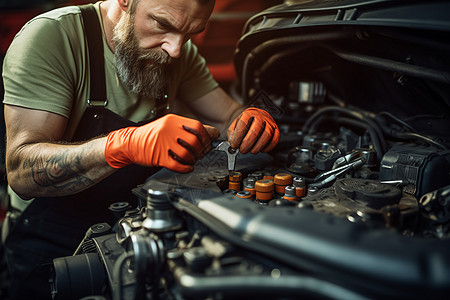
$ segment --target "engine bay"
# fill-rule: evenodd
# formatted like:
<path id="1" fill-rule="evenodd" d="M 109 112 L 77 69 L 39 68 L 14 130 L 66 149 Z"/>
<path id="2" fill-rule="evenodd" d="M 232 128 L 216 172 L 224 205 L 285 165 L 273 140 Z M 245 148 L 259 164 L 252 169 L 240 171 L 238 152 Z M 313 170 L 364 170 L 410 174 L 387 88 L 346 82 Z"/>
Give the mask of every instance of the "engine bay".
<path id="1" fill-rule="evenodd" d="M 438 299 L 445 298 L 450 288 L 450 123 L 450 67 L 448 34 L 450 19 L 437 11 L 449 11 L 450 5 L 441 1 L 414 1 L 401 5 L 396 1 L 314 1 L 298 4 L 293 1 L 260 13 L 249 20 L 236 50 L 236 67 L 240 78 L 238 87 L 245 105 L 266 109 L 275 117 L 282 134 L 279 145 L 269 153 L 237 155 L 236 173 L 229 177 L 225 153 L 213 151 L 196 164 L 194 172 L 179 174 L 162 169 L 133 191 L 139 202 L 138 208 L 122 202 L 115 202 L 110 208 L 119 221 L 114 225 L 104 223 L 93 225 L 72 257 L 55 258 L 52 282 L 54 299 L 75 299 L 96 295 L 97 299 L 292 299 Z M 418 18 L 428 13 L 431 18 Z"/>

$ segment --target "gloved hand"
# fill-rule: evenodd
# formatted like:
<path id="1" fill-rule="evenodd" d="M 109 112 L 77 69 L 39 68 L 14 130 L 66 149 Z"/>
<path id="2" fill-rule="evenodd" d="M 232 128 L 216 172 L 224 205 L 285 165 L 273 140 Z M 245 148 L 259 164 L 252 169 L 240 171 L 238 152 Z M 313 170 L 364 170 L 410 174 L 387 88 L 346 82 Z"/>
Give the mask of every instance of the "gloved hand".
<path id="1" fill-rule="evenodd" d="M 114 168 L 121 168 L 132 163 L 144 166 L 152 167 L 156 166 L 165 167 L 177 172 L 186 173 L 193 170 L 193 166 L 197 160 L 202 158 L 205 154 L 211 150 L 211 140 L 215 139 L 219 136 L 219 132 L 216 128 L 202 124 L 196 120 L 187 118 L 172 114 L 168 115 L 140 127 L 128 127 L 111 132 L 108 136 L 105 148 L 105 157 L 108 164 Z"/>
<path id="2" fill-rule="evenodd" d="M 280 139 L 280 132 L 275 122 L 269 113 L 261 109 L 255 108 L 247 108 L 233 121 L 229 128 L 227 133 L 228 139 L 232 148 L 235 149 L 239 148 L 240 152 L 244 154 L 250 152 L 253 154 L 260 152 L 267 152 L 274 148 Z"/>

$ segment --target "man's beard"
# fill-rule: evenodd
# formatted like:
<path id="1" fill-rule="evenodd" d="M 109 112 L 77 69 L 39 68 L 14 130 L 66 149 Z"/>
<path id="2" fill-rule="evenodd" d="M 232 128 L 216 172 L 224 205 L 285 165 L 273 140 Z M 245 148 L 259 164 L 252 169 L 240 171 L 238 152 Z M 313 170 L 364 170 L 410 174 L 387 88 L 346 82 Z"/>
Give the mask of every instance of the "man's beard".
<path id="1" fill-rule="evenodd" d="M 114 32 L 113 40 L 115 44 L 115 57 L 116 69 L 119 79 L 134 93 L 143 96 L 147 96 L 156 99 L 162 96 L 166 91 L 169 79 L 168 65 L 171 63 L 172 59 L 164 50 L 156 49 L 143 50 L 139 48 L 138 42 L 134 32 L 133 21 L 134 17 L 134 13 L 130 13 L 125 15 L 116 26 Z"/>

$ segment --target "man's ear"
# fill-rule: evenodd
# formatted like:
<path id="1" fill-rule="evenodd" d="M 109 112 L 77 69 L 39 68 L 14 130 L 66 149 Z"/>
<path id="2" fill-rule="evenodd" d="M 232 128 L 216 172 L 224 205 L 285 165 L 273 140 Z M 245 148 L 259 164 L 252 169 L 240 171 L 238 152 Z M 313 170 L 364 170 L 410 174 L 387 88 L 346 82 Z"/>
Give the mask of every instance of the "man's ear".
<path id="1" fill-rule="evenodd" d="M 130 1 L 132 0 L 117 0 L 118 2 L 119 7 L 124 11 L 127 11 L 127 9 L 130 4 Z"/>

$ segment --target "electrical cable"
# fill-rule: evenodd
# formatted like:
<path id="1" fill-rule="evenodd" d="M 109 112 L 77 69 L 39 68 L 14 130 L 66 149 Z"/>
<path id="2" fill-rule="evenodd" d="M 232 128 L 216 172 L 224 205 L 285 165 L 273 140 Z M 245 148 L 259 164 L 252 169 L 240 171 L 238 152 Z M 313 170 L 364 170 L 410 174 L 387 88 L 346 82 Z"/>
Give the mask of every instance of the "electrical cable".
<path id="1" fill-rule="evenodd" d="M 439 148 L 443 150 L 448 150 L 449 148 L 448 146 L 432 139 L 433 138 L 418 133 L 408 124 L 402 120 L 390 113 L 385 111 L 377 114 L 381 116 L 386 116 L 394 120 L 412 132 L 405 132 L 397 131 L 391 128 L 387 128 L 382 125 L 380 125 L 386 135 L 401 139 L 414 139 L 423 141 L 429 144 Z"/>
<path id="2" fill-rule="evenodd" d="M 255 47 L 241 59 L 242 69 L 241 74 L 241 95 L 244 103 L 247 103 L 249 96 L 249 92 L 251 88 L 250 83 L 250 77 L 251 79 L 256 72 L 252 68 L 259 57 L 265 55 L 268 51 L 282 47 L 286 47 L 287 48 L 293 45 L 301 43 L 334 40 L 340 40 L 353 37 L 354 32 L 348 31 L 337 30 L 323 33 L 308 34 L 293 36 L 279 37 L 266 41 Z M 242 53 L 242 49 L 239 49 Z"/>
<path id="3" fill-rule="evenodd" d="M 370 126 L 361 121 L 355 120 L 348 118 L 344 118 L 342 117 L 338 119 L 340 122 L 366 129 L 368 132 L 376 152 L 378 162 L 379 161 L 381 161 L 383 153 L 385 152 L 383 152 L 379 138 L 375 130 Z"/>
<path id="4" fill-rule="evenodd" d="M 363 111 L 357 110 L 353 110 L 336 106 L 329 106 L 331 107 L 326 107 L 318 111 L 311 116 L 305 123 L 302 128 L 302 132 L 308 132 L 308 134 L 312 134 L 313 132 L 310 128 L 317 118 L 326 113 L 335 112 L 347 115 L 367 124 L 374 129 L 378 137 L 376 140 L 380 141 L 379 147 L 380 155 L 383 155 L 386 151 L 386 147 L 383 132 L 379 125 L 373 120 L 369 113 Z"/>
<path id="5" fill-rule="evenodd" d="M 382 157 L 382 150 L 380 141 L 378 136 L 376 132 L 372 127 L 365 123 L 358 120 L 350 119 L 352 118 L 339 117 L 336 119 L 332 119 L 325 116 L 321 116 L 317 118 L 317 119 L 310 127 L 310 131 L 314 132 L 319 124 L 320 123 L 325 121 L 326 120 L 334 120 L 338 123 L 342 123 L 367 130 L 376 152 L 378 161 L 381 161 Z"/>
<path id="6" fill-rule="evenodd" d="M 437 141 L 436 141 L 429 137 L 420 134 L 409 132 L 399 132 L 391 131 L 390 134 L 392 136 L 401 139 L 415 139 L 423 141 L 429 144 L 439 148 L 443 150 L 449 150 L 449 147 Z"/>
<path id="7" fill-rule="evenodd" d="M 318 129 L 319 124 L 323 123 L 327 121 L 331 121 L 335 119 L 334 118 L 327 116 L 323 116 L 325 115 L 321 116 L 320 116 L 310 125 L 308 133 L 315 132 L 317 132 L 317 127 Z"/>
<path id="8" fill-rule="evenodd" d="M 407 123 L 404 121 L 395 116 L 389 112 L 383 111 L 378 114 L 378 115 L 382 116 L 386 116 L 397 122 L 405 127 L 412 132 L 415 132 L 415 129 Z"/>

